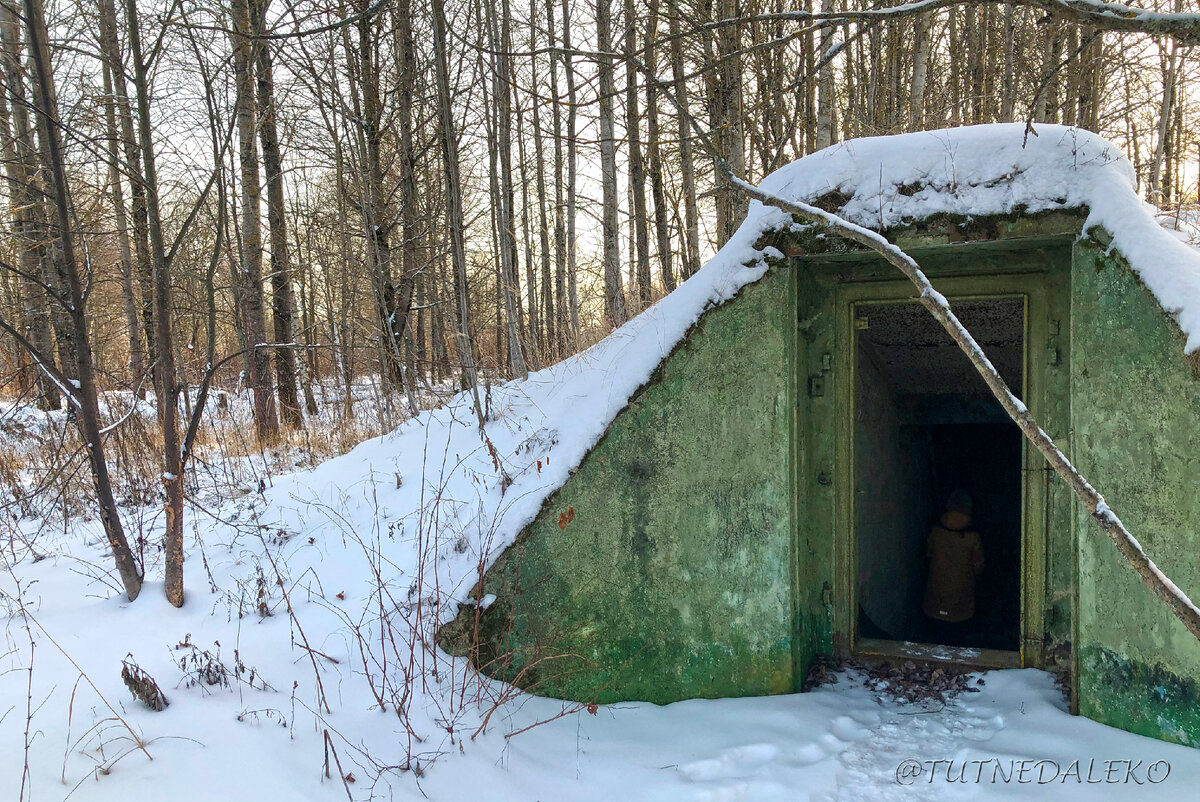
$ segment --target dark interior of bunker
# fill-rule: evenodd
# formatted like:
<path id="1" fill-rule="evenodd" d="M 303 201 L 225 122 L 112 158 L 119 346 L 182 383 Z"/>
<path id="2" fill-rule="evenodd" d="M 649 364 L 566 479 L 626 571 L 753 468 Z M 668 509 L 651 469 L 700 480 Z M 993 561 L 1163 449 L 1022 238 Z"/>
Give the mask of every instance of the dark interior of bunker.
<path id="1" fill-rule="evenodd" d="M 929 313 L 915 302 L 861 304 L 855 305 L 856 367 L 854 442 L 855 474 L 855 541 L 859 638 L 1011 651 L 1019 650 L 1021 579 L 1021 435 L 969 361 Z M 968 497 L 970 521 L 964 532 L 978 531 L 983 560 L 975 579 L 973 614 L 965 620 L 949 623 L 927 614 L 922 608 L 930 581 L 930 529 L 939 524 L 952 496 L 958 506 Z M 953 301 L 954 311 L 979 342 L 1004 379 L 1019 397 L 1023 391 L 1025 304 L 1021 296 Z M 947 579 L 939 570 L 934 583 Z"/>

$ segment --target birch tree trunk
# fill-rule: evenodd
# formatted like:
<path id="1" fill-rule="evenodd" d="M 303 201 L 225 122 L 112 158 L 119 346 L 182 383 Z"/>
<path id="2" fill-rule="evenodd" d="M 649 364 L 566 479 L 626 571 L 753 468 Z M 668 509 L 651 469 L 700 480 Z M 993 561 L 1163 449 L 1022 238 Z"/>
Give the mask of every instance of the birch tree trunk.
<path id="1" fill-rule="evenodd" d="M 967 116 L 963 113 L 962 86 L 962 58 L 956 57 L 950 59 L 949 71 L 950 97 L 951 109 L 950 122 L 953 126 L 960 124 Z M 948 12 L 948 37 L 951 47 L 957 47 L 961 40 L 959 22 L 958 9 L 951 7 Z M 1040 121 L 1040 114 L 1045 112 L 1035 111 L 1035 118 Z"/>
<path id="2" fill-rule="evenodd" d="M 1015 4 L 1011 2 L 1005 4 L 1004 13 L 1004 41 L 1003 68 L 1004 72 L 1002 92 L 1000 122 L 1012 122 L 1015 118 L 1015 109 L 1017 90 L 1015 70 L 1016 66 L 1015 40 L 1016 36 Z"/>
<path id="3" fill-rule="evenodd" d="M 984 120 L 983 105 L 985 101 L 984 92 L 984 79 L 983 75 L 985 54 L 983 53 L 981 29 L 979 23 L 979 14 L 973 5 L 966 6 L 967 58 L 969 111 L 971 124 L 981 124 Z"/>
<path id="4" fill-rule="evenodd" d="M 1080 94 L 1084 69 L 1083 59 L 1075 57 L 1066 69 L 1066 81 L 1065 90 L 1066 100 L 1063 111 L 1063 124 L 1069 126 L 1077 126 Z M 1077 26 L 1069 23 L 1066 34 L 1065 49 L 1068 54 L 1075 54 L 1079 52 L 1079 31 Z"/>
<path id="5" fill-rule="evenodd" d="M 22 276 L 20 280 L 23 324 L 30 342 L 46 358 L 53 358 L 54 340 L 50 324 L 49 305 L 53 302 L 38 277 L 41 273 L 43 243 L 35 215 L 42 205 L 35 182 L 37 153 L 33 141 L 22 66 L 20 21 L 14 9 L 3 3 L 0 7 L 0 68 L 4 74 L 5 108 L 11 118 L 11 133 L 5 124 L 5 170 L 9 184 L 12 228 Z M 56 383 L 34 364 L 31 378 L 38 383 L 38 407 L 47 410 L 61 408 L 61 392 Z"/>
<path id="6" fill-rule="evenodd" d="M 911 130 L 921 130 L 924 126 L 924 114 L 926 77 L 930 48 L 930 20 L 924 16 L 918 16 L 914 22 L 914 33 L 915 43 L 911 86 L 909 94 L 909 126 Z"/>
<path id="7" fill-rule="evenodd" d="M 258 346 L 265 344 L 265 320 L 262 292 L 262 248 L 260 222 L 260 187 L 258 153 L 256 137 L 257 115 L 255 92 L 253 41 L 249 36 L 253 31 L 247 0 L 232 0 L 231 7 L 233 30 L 230 35 L 233 54 L 236 89 L 235 105 L 239 144 L 239 161 L 241 185 L 241 255 L 238 279 L 246 341 L 249 349 L 249 381 L 253 395 L 255 432 L 260 443 L 274 441 L 279 432 L 268 350 Z"/>
<path id="8" fill-rule="evenodd" d="M 606 322 L 614 329 L 625 322 L 627 314 L 620 267 L 620 238 L 618 220 L 618 204 L 616 150 L 614 127 L 613 99 L 615 91 L 613 60 L 605 54 L 611 50 L 611 15 L 610 0 L 595 0 L 596 18 L 598 61 L 599 117 L 602 201 L 603 272 Z"/>
<path id="9" fill-rule="evenodd" d="M 473 347 L 470 335 L 470 312 L 467 283 L 465 241 L 465 222 L 463 212 L 457 140 L 450 89 L 449 70 L 446 35 L 446 23 L 443 0 L 431 0 L 433 43 L 440 141 L 444 164 L 447 222 L 450 234 L 456 302 L 456 341 L 461 367 L 463 382 L 471 392 L 475 411 L 481 430 L 484 425 L 484 416 L 478 393 L 478 381 Z"/>
<path id="10" fill-rule="evenodd" d="M 822 28 L 817 58 L 823 61 L 818 73 L 818 99 L 815 149 L 819 150 L 829 147 L 834 142 L 834 118 L 833 109 L 835 93 L 833 65 L 831 60 L 823 58 L 833 44 L 835 28 L 831 23 Z M 821 13 L 830 13 L 832 9 L 832 0 L 821 0 Z"/>
<path id="11" fill-rule="evenodd" d="M 258 129 L 267 193 L 267 215 L 269 242 L 273 340 L 277 344 L 288 344 L 294 341 L 295 301 L 291 275 L 292 271 L 288 242 L 281 153 L 279 143 L 271 48 L 267 41 L 259 41 L 253 47 L 255 55 L 256 101 L 258 116 Z M 272 348 L 281 423 L 288 428 L 299 428 L 304 424 L 298 398 L 296 352 L 292 347 Z M 265 33 L 265 17 L 271 0 L 248 0 L 251 28 L 259 34 Z"/>

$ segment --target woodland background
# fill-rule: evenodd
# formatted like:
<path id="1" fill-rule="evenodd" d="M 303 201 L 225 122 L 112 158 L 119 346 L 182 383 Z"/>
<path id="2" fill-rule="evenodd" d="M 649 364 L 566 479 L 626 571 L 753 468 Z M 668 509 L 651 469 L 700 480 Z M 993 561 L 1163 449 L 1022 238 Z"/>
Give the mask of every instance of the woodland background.
<path id="1" fill-rule="evenodd" d="M 196 1 L 0 0 L 0 144 L 6 201 L 0 245 L 0 381 L 9 433 L 0 444 L 0 479 L 12 492 L 3 509 L 12 520 L 47 511 L 100 516 L 128 596 L 141 588 L 149 528 L 127 510 L 162 503 L 168 599 L 182 604 L 181 516 L 189 471 L 214 470 L 212 458 L 300 450 L 309 461 L 344 449 L 465 387 L 475 387 L 479 416 L 487 416 L 490 384 L 533 371 L 585 348 L 689 277 L 738 228 L 747 201 L 721 181 L 714 154 L 751 183 L 803 155 L 849 138 L 993 122 L 1062 123 L 1100 132 L 1129 154 L 1144 198 L 1184 218 L 1198 198 L 1197 53 L 1169 36 L 1090 25 L 1054 2 L 930 4 L 928 9 L 859 3 L 705 0 L 694 2 L 531 0 Z M 26 412 L 33 409 L 62 417 L 56 426 L 32 426 Z M 1166 13 L 1198 10 L 1175 0 L 1146 6 Z"/>

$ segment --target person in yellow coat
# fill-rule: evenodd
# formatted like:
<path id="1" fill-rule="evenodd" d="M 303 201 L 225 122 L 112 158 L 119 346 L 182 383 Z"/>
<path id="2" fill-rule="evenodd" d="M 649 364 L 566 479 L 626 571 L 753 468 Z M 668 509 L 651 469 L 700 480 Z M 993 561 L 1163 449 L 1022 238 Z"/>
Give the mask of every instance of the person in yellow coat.
<path id="1" fill-rule="evenodd" d="M 945 512 L 929 534 L 928 541 L 929 572 L 923 607 L 924 612 L 929 618 L 948 623 L 960 623 L 972 618 L 975 612 L 975 593 L 976 579 L 983 569 L 984 558 L 980 534 L 971 528 L 972 499 L 960 489 L 951 494 Z"/>

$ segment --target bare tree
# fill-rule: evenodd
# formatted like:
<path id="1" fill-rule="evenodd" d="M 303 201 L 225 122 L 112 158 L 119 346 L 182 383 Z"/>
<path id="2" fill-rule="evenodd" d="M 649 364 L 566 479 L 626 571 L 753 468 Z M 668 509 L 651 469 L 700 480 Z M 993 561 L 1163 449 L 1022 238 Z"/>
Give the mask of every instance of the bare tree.
<path id="1" fill-rule="evenodd" d="M 564 65 L 567 84 L 567 122 L 565 135 L 567 144 L 566 211 L 567 274 L 569 317 L 569 325 L 573 342 L 577 343 L 580 326 L 577 280 L 577 241 L 576 236 L 577 202 L 576 198 L 578 149 L 577 144 L 577 95 L 575 70 L 571 54 L 571 27 L 570 0 L 562 0 L 563 20 L 562 18 Z"/>
<path id="2" fill-rule="evenodd" d="M 104 110 L 108 152 L 110 189 L 117 234 L 120 262 L 121 291 L 129 348 L 129 369 L 131 380 L 135 383 L 139 397 L 144 397 L 144 392 L 141 388 L 141 379 L 146 373 L 146 356 L 142 341 L 142 324 L 139 318 L 139 307 L 135 286 L 136 277 L 129 234 L 124 192 L 124 178 L 120 169 L 121 160 L 114 83 L 110 66 L 106 61 L 102 66 L 103 83 L 105 95 Z"/>
<path id="3" fill-rule="evenodd" d="M 484 418 L 477 387 L 478 382 L 472 341 L 470 335 L 470 308 L 467 286 L 467 270 L 465 246 L 465 222 L 462 209 L 462 195 L 457 138 L 450 91 L 445 14 L 443 0 L 431 0 L 435 73 L 441 146 L 444 164 L 447 221 L 451 243 L 451 257 L 453 264 L 457 316 L 456 325 L 456 340 L 464 385 L 471 391 L 474 408 L 482 430 Z"/>
<path id="4" fill-rule="evenodd" d="M 541 344 L 543 354 L 550 354 L 555 350 L 556 326 L 554 311 L 554 283 L 551 262 L 550 237 L 550 220 L 547 214 L 546 162 L 544 151 L 544 135 L 542 127 L 541 104 L 537 98 L 540 89 L 538 81 L 537 60 L 536 56 L 531 59 L 530 68 L 531 79 L 534 89 L 534 101 L 532 105 L 532 116 L 535 159 L 535 190 L 538 219 L 538 240 L 541 265 L 541 304 L 543 337 Z M 537 49 L 536 24 L 538 13 L 538 0 L 530 0 L 529 15 L 530 51 Z M 554 93 L 555 87 L 551 83 L 549 92 Z M 530 292 L 534 288 L 530 281 Z M 557 223 L 554 232 L 558 233 Z"/>
<path id="5" fill-rule="evenodd" d="M 646 197 L 646 178 L 640 130 L 638 71 L 629 65 L 626 70 L 625 123 L 629 163 L 628 191 L 631 201 L 629 210 L 630 234 L 635 249 L 637 309 L 644 308 L 650 304 L 652 296 Z M 627 54 L 639 53 L 636 18 L 636 8 L 634 0 L 624 0 L 624 46 Z"/>
<path id="6" fill-rule="evenodd" d="M 683 275 L 685 279 L 694 274 L 700 267 L 699 244 L 699 215 L 694 167 L 691 146 L 691 128 L 684 115 L 678 115 L 678 128 L 681 193 L 683 197 L 685 214 Z M 674 80 L 673 88 L 680 103 L 686 108 L 689 100 L 682 44 L 681 24 L 677 14 L 673 13 L 669 17 L 669 27 L 672 75 Z"/>
<path id="7" fill-rule="evenodd" d="M 513 375 L 522 377 L 528 374 L 520 332 L 522 328 L 519 284 L 518 251 L 515 233 L 514 189 L 512 165 L 512 108 L 509 48 L 509 13 L 489 14 L 486 21 L 489 45 L 492 50 L 493 98 L 496 126 L 497 184 L 493 195 L 498 237 L 500 288 L 503 303 L 509 362 Z"/>
<path id="8" fill-rule="evenodd" d="M 114 0 L 97 0 L 100 52 L 111 81 L 112 94 L 111 101 L 119 124 L 122 159 L 114 159 L 114 164 L 129 180 L 133 254 L 133 276 L 130 282 L 134 293 L 145 342 L 146 362 L 155 362 L 155 334 L 153 310 L 152 267 L 144 183 L 140 163 L 141 158 L 126 81 L 126 69 L 118 37 L 118 24 Z"/>
<path id="9" fill-rule="evenodd" d="M 182 518 L 183 512 L 183 469 L 181 445 L 177 420 L 180 388 L 177 379 L 172 331 L 172 282 L 162 224 L 155 153 L 153 149 L 148 70 L 142 47 L 136 0 L 126 0 L 126 13 L 140 136 L 139 141 L 153 273 L 153 286 L 156 360 L 154 369 L 157 406 L 163 443 L 163 470 L 161 477 L 165 497 L 164 554 L 165 572 L 164 591 L 169 602 L 178 608 L 184 603 Z"/>
<path id="10" fill-rule="evenodd" d="M 31 355 L 77 406 L 80 431 L 83 437 L 96 490 L 100 517 L 126 595 L 132 601 L 140 593 L 142 578 L 126 539 L 117 508 L 105 455 L 97 396 L 97 383 L 93 367 L 85 298 L 76 260 L 68 188 L 64 165 L 44 17 L 40 0 L 24 0 L 24 11 L 33 75 L 34 89 L 31 106 L 47 145 L 47 157 L 56 216 L 56 236 L 62 255 L 62 265 L 67 285 L 66 307 L 72 327 L 77 376 L 73 384 L 39 352 L 27 345 Z"/>
<path id="11" fill-rule="evenodd" d="M 283 171 L 278 132 L 271 49 L 269 43 L 260 41 L 254 45 L 258 129 L 267 194 L 267 215 L 270 261 L 269 277 L 272 290 L 272 314 L 273 336 L 275 344 L 291 344 L 294 338 L 295 299 L 292 283 L 283 182 Z M 303 425 L 297 390 L 297 368 L 294 348 L 272 348 L 281 422 L 287 427 L 297 428 Z M 271 0 L 247 0 L 251 29 L 259 35 L 265 32 L 265 17 Z"/>
<path id="12" fill-rule="evenodd" d="M 269 442 L 278 436 L 279 426 L 275 403 L 269 351 L 259 346 L 265 345 L 265 318 L 262 293 L 261 197 L 258 150 L 256 138 L 258 115 L 256 99 L 253 27 L 248 0 L 232 0 L 230 8 L 233 26 L 230 35 L 236 83 L 236 109 L 241 187 L 241 241 L 239 270 L 236 275 L 241 304 L 241 314 L 248 351 L 249 382 L 253 393 L 255 431 L 260 441 Z"/>
<path id="13" fill-rule="evenodd" d="M 552 53 L 549 62 L 549 87 L 553 102 L 551 106 L 554 204 L 554 229 L 555 251 L 553 305 L 554 315 L 547 314 L 547 325 L 553 327 L 548 339 L 555 355 L 565 352 L 568 341 L 567 331 L 570 324 L 567 306 L 568 245 L 567 240 L 566 210 L 564 202 L 564 138 L 561 97 L 559 93 L 558 64 L 559 54 Z M 545 0 L 547 43 L 554 49 L 558 43 L 555 25 L 555 0 Z M 571 149 L 573 154 L 573 142 L 566 146 Z"/>
<path id="14" fill-rule="evenodd" d="M 611 47 L 611 15 L 610 0 L 595 0 L 598 59 L 598 71 L 600 150 L 602 195 L 602 221 L 605 315 L 610 326 L 620 326 L 627 318 L 626 302 L 621 281 L 616 156 L 614 125 L 613 99 L 615 92 L 613 59 L 607 54 Z"/>
<path id="15" fill-rule="evenodd" d="M 54 346 L 48 311 L 51 300 L 42 277 L 42 244 L 36 217 L 41 209 L 38 187 L 35 182 L 37 155 L 32 138 L 21 58 L 20 22 L 15 9 L 0 3 L 0 36 L 3 40 L 0 52 L 5 83 L 3 132 L 5 167 L 10 196 L 12 232 L 18 256 L 22 305 L 23 328 L 32 344 L 45 359 L 52 359 Z M 29 383 L 37 383 L 38 406 L 43 409 L 59 409 L 61 401 L 60 387 L 33 361 Z"/>
<path id="16" fill-rule="evenodd" d="M 664 289 L 668 292 L 675 290 L 676 280 L 672 263 L 671 233 L 668 222 L 668 206 L 666 197 L 665 170 L 661 147 L 662 132 L 659 121 L 658 90 L 652 81 L 647 86 L 647 169 L 650 175 L 654 214 L 654 219 L 660 274 Z M 658 7 L 652 6 L 645 36 L 645 61 L 651 74 L 655 74 L 657 69 Z M 643 304 L 648 303 L 651 294 L 649 276 L 645 275 Z"/>

